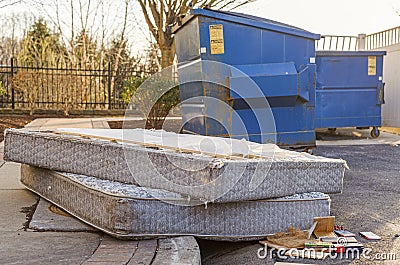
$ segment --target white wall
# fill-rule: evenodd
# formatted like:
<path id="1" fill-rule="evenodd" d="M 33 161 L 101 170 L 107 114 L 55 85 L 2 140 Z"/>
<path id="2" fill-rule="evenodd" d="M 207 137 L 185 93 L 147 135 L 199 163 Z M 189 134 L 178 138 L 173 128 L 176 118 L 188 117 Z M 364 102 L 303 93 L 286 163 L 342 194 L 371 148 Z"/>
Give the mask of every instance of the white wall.
<path id="1" fill-rule="evenodd" d="M 382 125 L 392 127 L 400 127 L 400 43 L 398 44 L 389 46 L 379 49 L 387 51 L 387 55 L 384 57 L 383 78 L 385 85 L 385 103 L 382 107 Z"/>

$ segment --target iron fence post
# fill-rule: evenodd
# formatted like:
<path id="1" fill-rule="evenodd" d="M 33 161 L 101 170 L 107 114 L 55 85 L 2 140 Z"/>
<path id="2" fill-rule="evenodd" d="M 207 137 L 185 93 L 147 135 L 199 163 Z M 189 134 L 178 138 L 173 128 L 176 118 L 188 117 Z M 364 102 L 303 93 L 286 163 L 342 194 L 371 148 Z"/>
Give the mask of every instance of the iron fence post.
<path id="1" fill-rule="evenodd" d="M 111 64 L 112 63 L 108 62 L 108 101 L 109 107 L 107 108 L 111 109 Z"/>
<path id="2" fill-rule="evenodd" d="M 15 93 L 13 83 L 12 81 L 14 73 L 14 58 L 11 58 L 11 99 L 12 109 L 15 109 Z"/>

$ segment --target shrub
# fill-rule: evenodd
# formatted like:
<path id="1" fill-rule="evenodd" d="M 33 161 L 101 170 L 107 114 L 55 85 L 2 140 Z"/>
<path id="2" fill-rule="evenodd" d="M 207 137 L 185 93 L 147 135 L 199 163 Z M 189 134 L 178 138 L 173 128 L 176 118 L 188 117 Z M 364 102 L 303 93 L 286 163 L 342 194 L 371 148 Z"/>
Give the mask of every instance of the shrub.
<path id="1" fill-rule="evenodd" d="M 8 92 L 4 89 L 2 81 L 0 81 L 0 96 L 2 96 L 6 94 Z"/>
<path id="2" fill-rule="evenodd" d="M 161 129 L 166 117 L 172 108 L 173 108 L 178 104 L 180 100 L 179 87 L 176 82 L 168 78 L 153 76 L 141 84 L 139 89 L 135 89 L 130 88 L 129 92 L 133 94 L 131 102 L 135 108 L 141 112 L 146 120 L 145 129 Z"/>
<path id="3" fill-rule="evenodd" d="M 124 81 L 123 92 L 121 93 L 121 97 L 125 103 L 129 103 L 131 100 L 138 87 L 143 83 L 145 79 L 138 77 L 134 76 L 128 79 L 129 80 Z"/>

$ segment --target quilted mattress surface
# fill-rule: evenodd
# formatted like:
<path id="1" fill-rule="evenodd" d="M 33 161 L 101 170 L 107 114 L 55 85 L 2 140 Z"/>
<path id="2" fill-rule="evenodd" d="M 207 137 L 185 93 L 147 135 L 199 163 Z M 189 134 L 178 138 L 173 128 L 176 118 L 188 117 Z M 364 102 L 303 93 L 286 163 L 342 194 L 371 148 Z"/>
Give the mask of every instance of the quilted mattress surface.
<path id="1" fill-rule="evenodd" d="M 234 202 L 246 200 L 256 200 L 281 197 L 299 193 L 313 192 L 338 193 L 342 191 L 344 173 L 346 166 L 345 160 L 316 157 L 307 154 L 280 150 L 271 159 L 262 157 L 255 159 L 233 157 L 229 158 L 222 156 L 213 157 L 207 155 L 175 151 L 152 146 L 146 146 L 96 138 L 49 132 L 39 132 L 23 130 L 11 129 L 6 131 L 5 144 L 5 160 L 17 162 L 48 169 L 94 177 L 101 179 L 171 191 L 180 194 L 188 199 L 195 199 L 205 202 Z"/>
<path id="2" fill-rule="evenodd" d="M 62 173 L 26 165 L 21 166 L 21 182 L 29 189 L 62 208 L 83 221 L 113 236 L 126 239 L 184 235 L 190 235 L 221 240 L 254 240 L 279 231 L 285 231 L 291 226 L 306 230 L 312 225 L 314 216 L 327 216 L 330 212 L 330 196 L 318 192 L 301 194 L 275 199 L 266 200 L 220 203 L 210 203 L 203 205 L 185 206 L 180 204 L 188 199 L 172 192 L 161 190 L 140 187 L 132 184 L 125 184 L 108 180 L 103 180 L 87 176 L 68 173 Z M 157 193 L 157 198 L 152 197 Z"/>

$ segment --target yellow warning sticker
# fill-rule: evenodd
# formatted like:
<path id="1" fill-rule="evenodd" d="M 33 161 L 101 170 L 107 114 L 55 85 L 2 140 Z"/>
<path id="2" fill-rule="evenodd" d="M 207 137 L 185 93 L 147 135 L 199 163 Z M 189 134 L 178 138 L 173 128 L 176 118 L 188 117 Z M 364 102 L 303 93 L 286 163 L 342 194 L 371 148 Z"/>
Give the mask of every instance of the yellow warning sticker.
<path id="1" fill-rule="evenodd" d="M 376 75 L 376 56 L 368 56 L 368 75 Z"/>
<path id="2" fill-rule="evenodd" d="M 215 24 L 217 25 L 211 25 L 209 26 L 210 40 L 210 48 L 211 54 L 224 54 L 224 44 L 223 29 L 223 25 L 219 24 Z"/>

